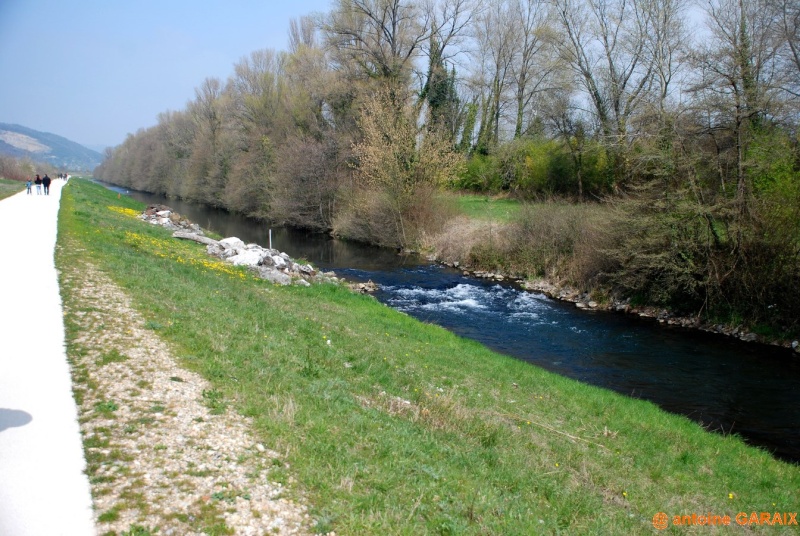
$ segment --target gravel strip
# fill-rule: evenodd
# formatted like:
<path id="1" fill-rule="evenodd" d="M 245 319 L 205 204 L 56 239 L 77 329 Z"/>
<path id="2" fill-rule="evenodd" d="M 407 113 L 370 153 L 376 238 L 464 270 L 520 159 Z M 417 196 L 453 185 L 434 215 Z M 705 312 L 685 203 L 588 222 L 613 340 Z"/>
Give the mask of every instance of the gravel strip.
<path id="1" fill-rule="evenodd" d="M 288 498 L 281 484 L 270 481 L 268 469 L 282 463 L 278 454 L 255 442 L 249 432 L 249 420 L 222 406 L 216 392 L 198 375 L 179 366 L 164 343 L 131 306 L 127 296 L 112 281 L 88 264 L 64 274 L 65 283 L 76 293 L 64 301 L 65 314 L 73 327 L 69 351 L 94 503 L 98 534 L 116 534 L 136 526 L 165 535 L 235 534 L 240 535 L 292 535 L 308 533 L 310 521 L 304 506 Z"/>

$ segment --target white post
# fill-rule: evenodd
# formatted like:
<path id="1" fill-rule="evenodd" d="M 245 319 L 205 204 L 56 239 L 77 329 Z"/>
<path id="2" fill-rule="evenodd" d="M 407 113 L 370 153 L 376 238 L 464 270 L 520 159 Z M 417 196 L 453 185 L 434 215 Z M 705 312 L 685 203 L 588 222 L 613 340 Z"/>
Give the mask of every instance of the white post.
<path id="1" fill-rule="evenodd" d="M 272 230 L 270 227 L 269 232 L 269 249 L 272 249 Z"/>

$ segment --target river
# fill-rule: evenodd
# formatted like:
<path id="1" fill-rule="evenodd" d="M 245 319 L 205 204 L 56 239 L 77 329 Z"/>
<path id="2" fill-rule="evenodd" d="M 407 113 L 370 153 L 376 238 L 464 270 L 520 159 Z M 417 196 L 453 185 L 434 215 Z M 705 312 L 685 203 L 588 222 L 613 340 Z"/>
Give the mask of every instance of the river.
<path id="1" fill-rule="evenodd" d="M 787 349 L 737 341 L 724 336 L 659 325 L 655 322 L 621 314 L 578 310 L 575 306 L 522 290 L 513 283 L 497 283 L 470 277 L 415 256 L 399 256 L 393 251 L 356 244 L 302 231 L 282 228 L 272 229 L 272 247 L 354 281 L 371 280 L 381 286 L 375 296 L 379 301 L 426 322 L 438 324 L 461 336 L 473 339 L 495 350 L 568 377 L 633 397 L 651 401 L 668 411 L 684 415 L 714 432 L 739 434 L 749 443 L 767 450 L 779 458 L 800 464 L 800 406 L 797 395 L 800 384 L 800 359 Z M 150 194 L 113 188 L 145 203 L 163 203 L 212 232 L 268 246 L 270 238 L 268 225 L 220 210 Z"/>

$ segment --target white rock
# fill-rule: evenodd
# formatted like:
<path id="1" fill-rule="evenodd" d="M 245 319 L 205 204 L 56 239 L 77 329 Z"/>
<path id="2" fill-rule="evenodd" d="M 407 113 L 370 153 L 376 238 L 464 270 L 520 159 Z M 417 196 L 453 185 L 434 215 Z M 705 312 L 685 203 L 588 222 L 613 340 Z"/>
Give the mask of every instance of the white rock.
<path id="1" fill-rule="evenodd" d="M 273 265 L 278 269 L 280 269 L 285 268 L 287 264 L 283 257 L 279 255 L 275 255 L 273 256 L 272 257 Z"/>
<path id="2" fill-rule="evenodd" d="M 261 278 L 269 281 L 273 283 L 283 285 L 287 285 L 291 284 L 292 280 L 290 276 L 274 269 L 273 267 L 261 266 L 259 270 L 259 274 Z"/>
<path id="3" fill-rule="evenodd" d="M 245 250 L 238 254 L 228 258 L 227 260 L 237 266 L 243 265 L 248 266 L 256 266 L 261 261 L 262 255 L 260 251 Z"/>
<path id="4" fill-rule="evenodd" d="M 229 237 L 220 241 L 220 244 L 227 249 L 241 250 L 245 250 L 245 245 L 243 241 L 236 237 Z"/>

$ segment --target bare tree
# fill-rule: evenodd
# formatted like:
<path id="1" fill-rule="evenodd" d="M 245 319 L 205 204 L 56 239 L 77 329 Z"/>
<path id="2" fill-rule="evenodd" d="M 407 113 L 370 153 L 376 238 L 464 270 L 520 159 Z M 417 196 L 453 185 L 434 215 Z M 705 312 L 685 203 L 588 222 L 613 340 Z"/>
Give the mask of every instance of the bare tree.
<path id="1" fill-rule="evenodd" d="M 784 76 L 782 88 L 796 99 L 800 98 L 800 3 L 796 0 L 774 0 L 772 8 L 776 10 L 778 38 L 780 43 L 778 53 L 779 64 Z"/>
<path id="2" fill-rule="evenodd" d="M 549 5 L 540 0 L 515 0 L 510 7 L 513 18 L 519 20 L 519 38 L 511 68 L 512 76 L 515 87 L 516 115 L 515 120 L 514 137 L 518 138 L 529 131 L 531 122 L 525 123 L 525 117 L 535 96 L 545 90 L 550 75 L 555 69 L 557 64 L 551 51 L 554 37 L 551 30 Z"/>
<path id="3" fill-rule="evenodd" d="M 507 95 L 512 81 L 512 66 L 519 38 L 519 30 L 512 11 L 505 0 L 493 0 L 476 19 L 474 29 L 475 50 L 471 51 L 474 59 L 473 84 L 480 101 L 480 119 L 477 145 L 479 151 L 487 151 L 500 140 L 501 121 L 509 102 Z"/>
<path id="4" fill-rule="evenodd" d="M 617 180 L 625 180 L 627 174 L 625 154 L 632 141 L 629 135 L 629 121 L 648 95 L 653 78 L 654 58 L 645 53 L 647 38 L 652 29 L 653 19 L 649 17 L 643 0 L 587 0 L 586 5 L 577 0 L 555 0 L 555 7 L 564 35 L 560 49 L 561 57 L 572 69 L 580 80 L 600 124 L 605 143 L 613 159 L 616 170 Z"/>
<path id="5" fill-rule="evenodd" d="M 644 52 L 652 63 L 655 79 L 658 89 L 656 96 L 660 113 L 665 113 L 667 100 L 670 95 L 672 83 L 676 74 L 682 66 L 684 56 L 688 51 L 690 41 L 685 20 L 688 0 L 647 0 L 642 3 L 643 14 L 648 20 L 647 31 L 644 35 Z"/>
<path id="6" fill-rule="evenodd" d="M 339 62 L 353 61 L 363 76 L 383 79 L 394 85 L 407 83 L 413 61 L 419 53 L 422 45 L 429 39 L 431 26 L 430 15 L 410 0 L 339 0 L 322 26 L 328 45 L 337 54 L 344 57 Z"/>
<path id="7" fill-rule="evenodd" d="M 313 48 L 317 46 L 317 37 L 316 39 L 317 24 L 312 16 L 305 16 L 298 19 L 291 19 L 289 31 L 289 53 L 296 53 L 302 47 L 309 47 Z"/>
<path id="8" fill-rule="evenodd" d="M 746 156 L 753 129 L 771 109 L 776 99 L 775 59 L 778 46 L 775 30 L 776 22 L 773 11 L 767 9 L 763 0 L 711 0 L 707 9 L 710 38 L 693 54 L 699 80 L 690 90 L 701 99 L 697 103 L 709 109 L 709 133 L 729 135 L 732 141 L 733 151 L 722 151 L 719 156 L 732 160 L 736 187 L 736 203 L 741 217 L 748 212 L 748 199 L 750 192 L 746 170 Z"/>

